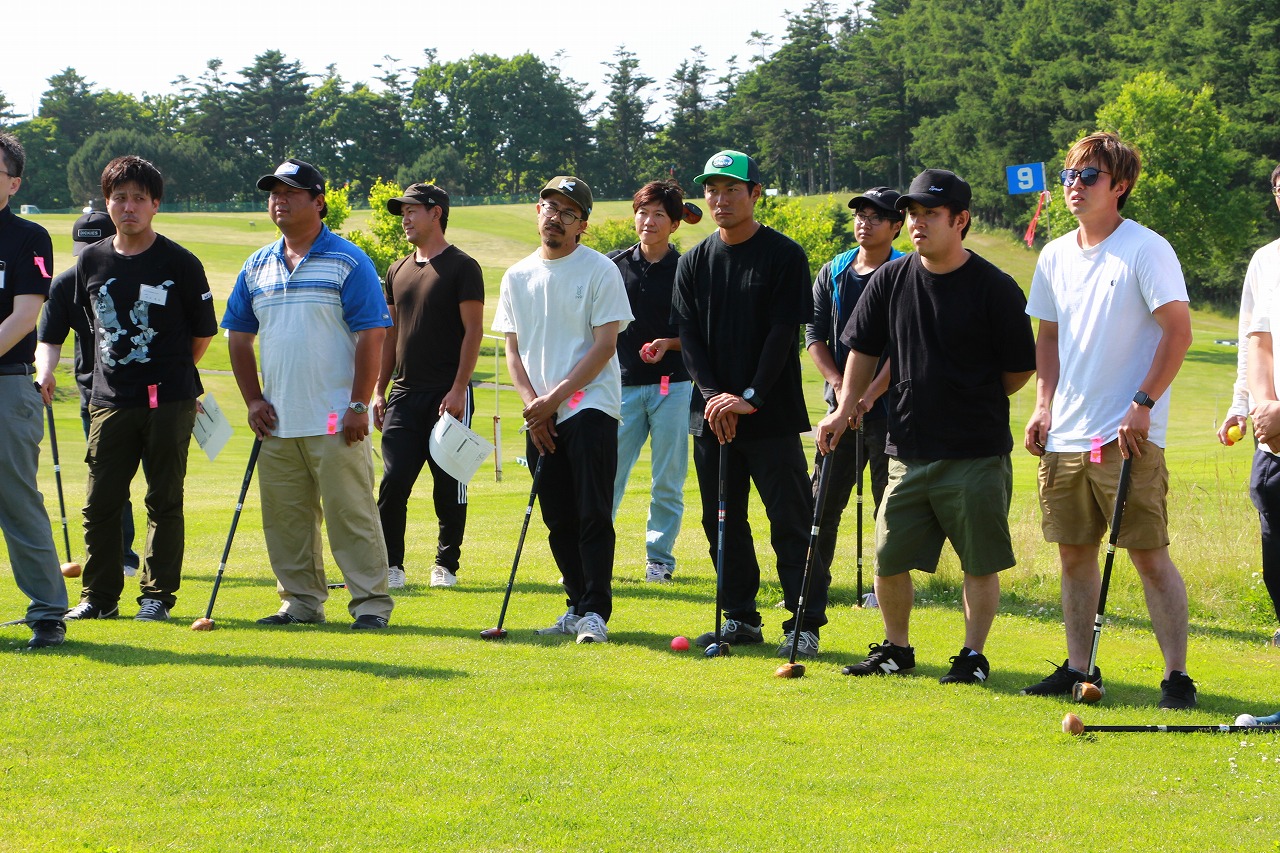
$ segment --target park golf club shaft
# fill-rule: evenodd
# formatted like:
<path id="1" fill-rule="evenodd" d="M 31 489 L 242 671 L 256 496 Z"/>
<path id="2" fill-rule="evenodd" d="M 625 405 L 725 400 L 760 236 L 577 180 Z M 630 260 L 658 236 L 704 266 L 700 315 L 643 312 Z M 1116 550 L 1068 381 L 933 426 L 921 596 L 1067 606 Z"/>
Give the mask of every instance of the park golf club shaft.
<path id="1" fill-rule="evenodd" d="M 856 437 L 855 458 L 856 482 L 856 568 L 857 593 L 856 606 L 861 607 L 863 603 L 863 518 L 864 496 L 864 432 L 863 419 L 859 418 Z"/>
<path id="2" fill-rule="evenodd" d="M 718 469 L 717 542 L 716 559 L 715 617 L 715 633 L 713 642 L 703 654 L 708 657 L 725 656 L 728 652 L 729 646 L 722 641 L 722 613 L 721 609 L 724 569 L 725 535 L 727 488 L 728 442 L 719 444 Z"/>
<path id="3" fill-rule="evenodd" d="M 820 456 L 818 463 L 817 492 L 814 502 L 814 511 L 806 563 L 799 596 L 794 617 L 790 654 L 788 663 L 778 668 L 774 675 L 783 678 L 795 678 L 804 677 L 805 666 L 796 662 L 799 641 L 803 628 L 804 613 L 808 598 L 814 565 L 817 558 L 820 523 L 828 489 L 830 462 L 830 454 Z"/>
<path id="4" fill-rule="evenodd" d="M 544 456 L 540 455 L 535 464 L 529 498 L 525 511 L 520 534 L 518 540 L 496 628 L 482 630 L 481 635 L 482 639 L 503 639 L 507 633 L 503 626 L 514 584 L 521 554 L 538 490 L 543 466 Z"/>
<path id="5" fill-rule="evenodd" d="M 72 563 L 70 548 L 67 517 L 61 473 L 60 458 L 57 441 L 54 414 L 52 404 L 46 404 L 46 408 L 54 472 L 60 510 L 61 520 L 67 563 Z"/>
<path id="6" fill-rule="evenodd" d="M 1086 671 L 1086 676 L 1091 676 L 1095 669 L 1103 623 L 1106 602 L 1118 539 L 1125 506 L 1130 479 L 1132 456 L 1123 459 L 1118 480 L 1114 507 L 1100 588 L 1098 607 L 1096 612 L 1090 657 Z"/>
<path id="7" fill-rule="evenodd" d="M 212 613 L 228 560 L 235 534 L 262 444 L 262 438 L 255 437 L 246 468 L 244 477 L 218 569 L 216 573 L 212 590 L 204 618 L 211 628 Z"/>

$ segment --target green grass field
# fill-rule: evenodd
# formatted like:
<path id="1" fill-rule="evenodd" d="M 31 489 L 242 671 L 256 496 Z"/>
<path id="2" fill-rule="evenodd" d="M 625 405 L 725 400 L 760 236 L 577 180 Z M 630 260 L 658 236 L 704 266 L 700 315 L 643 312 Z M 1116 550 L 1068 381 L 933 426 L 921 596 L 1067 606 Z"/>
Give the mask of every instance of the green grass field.
<path id="1" fill-rule="evenodd" d="M 578 646 L 532 635 L 564 610 L 540 517 L 531 525 L 502 644 L 478 638 L 496 620 L 528 491 L 517 397 L 501 391 L 503 480 L 488 465 L 474 479 L 459 587 L 428 590 L 435 526 L 425 479 L 410 506 L 409 579 L 387 631 L 371 637 L 349 631 L 344 590 L 334 592 L 326 625 L 270 630 L 252 624 L 278 604 L 265 552 L 256 489 L 251 490 L 214 615 L 216 632 L 188 630 L 207 603 L 251 442 L 221 341 L 214 341 L 204 379 L 237 426 L 237 437 L 213 463 L 193 446 L 187 492 L 188 539 L 184 585 L 170 624 L 140 624 L 129 619 L 72 625 L 67 645 L 39 655 L 16 652 L 30 634 L 22 626 L 0 629 L 0 713 L 0 850 L 239 850 L 259 848 L 499 851 L 916 850 L 1276 850 L 1280 835 L 1269 798 L 1280 780 L 1280 738 L 1273 736 L 1142 734 L 1071 738 L 1058 729 L 1070 703 L 1016 695 L 1064 657 L 1055 552 L 1040 539 L 1032 457 L 1017 450 L 1012 525 L 1019 565 L 1003 575 L 1003 604 L 987 649 L 994 671 L 983 689 L 937 684 L 961 642 L 960 576 L 953 559 L 919 583 L 912 631 L 919 666 L 914 677 L 852 680 L 838 672 L 883 636 L 878 612 L 854 609 L 854 520 L 847 513 L 821 656 L 802 681 L 775 680 L 781 589 L 768 575 L 760 597 L 769 644 L 714 661 L 669 651 L 672 636 L 699 634 L 713 624 L 714 574 L 697 517 L 695 480 L 686 483 L 687 522 L 677 546 L 677 582 L 662 588 L 641 584 L 648 469 L 642 456 L 619 517 L 614 616 L 608 645 Z M 1100 655 L 1108 697 L 1081 713 L 1087 723 L 1229 722 L 1238 714 L 1280 711 L 1280 650 L 1263 645 L 1276 625 L 1258 575 L 1257 521 L 1246 494 L 1250 449 L 1219 447 L 1212 433 L 1228 403 L 1236 349 L 1213 342 L 1236 337 L 1234 318 L 1196 312 L 1193 349 L 1175 385 L 1170 441 L 1172 553 L 1187 578 L 1192 610 L 1190 669 L 1200 686 L 1200 708 L 1171 718 L 1155 709 L 1162 666 L 1131 564 L 1118 557 Z M 265 214 L 165 215 L 156 224 L 205 260 L 220 310 L 244 256 L 274 236 Z M 501 271 L 536 245 L 530 206 L 454 210 L 448 236 L 481 260 L 493 310 Z M 73 549 L 79 556 L 85 470 L 76 402 L 64 393 L 56 415 Z M 974 232 L 968 243 L 1028 285 L 1036 255 L 1002 236 Z M 10 579 L 0 580 L 0 619 L 21 617 L 25 603 Z M 70 217 L 46 216 L 60 263 L 69 258 Z M 45 452 L 40 483 L 61 544 L 52 465 Z M 1012 426 L 1019 435 L 1034 401 L 1030 387 L 1014 398 Z M 490 431 L 496 393 L 478 392 L 478 431 Z M 763 511 L 752 503 L 762 565 L 772 565 Z M 805 369 L 812 415 L 821 414 L 818 374 Z M 135 581 L 127 581 L 122 613 L 132 616 Z M 479 362 L 478 379 L 492 378 L 492 350 Z M 706 221 L 682 234 L 686 247 L 709 228 Z M 605 215 L 629 216 L 626 203 L 607 203 Z"/>

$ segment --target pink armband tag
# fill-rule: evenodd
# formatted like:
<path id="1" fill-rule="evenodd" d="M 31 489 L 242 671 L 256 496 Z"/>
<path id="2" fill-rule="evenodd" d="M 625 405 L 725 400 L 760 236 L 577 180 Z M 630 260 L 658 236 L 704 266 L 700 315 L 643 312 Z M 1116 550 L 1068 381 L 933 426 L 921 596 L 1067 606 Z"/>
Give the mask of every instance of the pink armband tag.
<path id="1" fill-rule="evenodd" d="M 148 386 L 149 407 L 152 409 L 158 408 L 158 385 L 153 384 Z"/>
<path id="2" fill-rule="evenodd" d="M 1090 462 L 1095 463 L 1100 463 L 1103 461 L 1102 456 L 1102 450 L 1103 440 L 1101 436 L 1096 436 L 1091 439 Z"/>
<path id="3" fill-rule="evenodd" d="M 327 429 L 327 434 L 332 435 L 336 434 L 338 425 L 338 420 L 339 416 L 335 411 L 328 414 Z"/>
<path id="4" fill-rule="evenodd" d="M 39 270 L 42 277 L 47 279 L 52 277 L 46 268 L 43 257 L 36 255 L 34 257 L 34 263 Z"/>
<path id="5" fill-rule="evenodd" d="M 660 380 L 660 395 L 665 396 L 669 395 L 669 390 L 670 380 L 668 375 L 663 375 Z"/>
<path id="6" fill-rule="evenodd" d="M 585 395 L 584 391 L 580 390 L 574 392 L 570 399 L 568 404 L 570 409 L 576 409 L 583 399 Z"/>

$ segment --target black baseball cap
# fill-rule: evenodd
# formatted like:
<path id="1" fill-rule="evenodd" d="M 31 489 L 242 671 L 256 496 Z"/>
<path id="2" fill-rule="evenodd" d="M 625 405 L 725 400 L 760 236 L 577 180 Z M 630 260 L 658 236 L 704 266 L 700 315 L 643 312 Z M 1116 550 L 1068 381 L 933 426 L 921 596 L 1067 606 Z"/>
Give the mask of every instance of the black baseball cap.
<path id="1" fill-rule="evenodd" d="M 848 203 L 848 207 L 856 211 L 861 206 L 866 204 L 896 215 L 898 214 L 897 205 L 900 195 L 897 191 L 890 188 L 881 186 L 866 190 L 863 194 L 853 197 Z"/>
<path id="2" fill-rule="evenodd" d="M 113 222 L 105 212 L 99 211 L 91 211 L 84 214 L 75 221 L 72 231 L 73 239 L 73 256 L 78 256 L 90 245 L 116 234 L 116 228 Z"/>
<path id="3" fill-rule="evenodd" d="M 448 211 L 450 203 L 449 195 L 445 190 L 433 184 L 425 183 L 414 183 L 405 191 L 404 195 L 390 199 L 386 203 L 387 210 L 395 216 L 402 215 L 403 204 L 420 204 L 426 206 L 440 206 L 443 210 Z"/>
<path id="4" fill-rule="evenodd" d="M 962 210 L 968 210 L 971 200 L 971 189 L 968 183 L 951 171 L 938 169 L 925 169 L 912 181 L 907 194 L 900 196 L 896 203 L 898 210 L 905 209 L 908 203 L 912 201 L 929 208 L 940 206 L 949 203 L 957 204 Z"/>
<path id="5" fill-rule="evenodd" d="M 273 174 L 262 176 L 257 182 L 257 189 L 269 192 L 274 183 L 278 181 L 287 185 L 320 193 L 325 192 L 325 179 L 317 168 L 301 160 L 290 158 L 279 165 Z"/>
<path id="6" fill-rule="evenodd" d="M 557 194 L 566 197 L 582 210 L 584 219 L 589 219 L 593 205 L 593 196 L 590 187 L 582 180 L 573 176 L 557 176 L 550 180 L 540 193 L 540 198 L 546 199 L 548 195 Z"/>

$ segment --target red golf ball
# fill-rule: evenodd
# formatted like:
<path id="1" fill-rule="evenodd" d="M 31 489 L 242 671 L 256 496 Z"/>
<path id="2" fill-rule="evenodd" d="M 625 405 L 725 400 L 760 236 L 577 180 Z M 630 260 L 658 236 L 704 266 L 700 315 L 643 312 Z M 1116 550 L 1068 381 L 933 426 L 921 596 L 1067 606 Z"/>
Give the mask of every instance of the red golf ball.
<path id="1" fill-rule="evenodd" d="M 681 652 L 686 651 L 690 648 L 689 640 L 683 636 L 676 636 L 671 642 L 671 646 L 672 650 Z"/>

